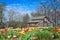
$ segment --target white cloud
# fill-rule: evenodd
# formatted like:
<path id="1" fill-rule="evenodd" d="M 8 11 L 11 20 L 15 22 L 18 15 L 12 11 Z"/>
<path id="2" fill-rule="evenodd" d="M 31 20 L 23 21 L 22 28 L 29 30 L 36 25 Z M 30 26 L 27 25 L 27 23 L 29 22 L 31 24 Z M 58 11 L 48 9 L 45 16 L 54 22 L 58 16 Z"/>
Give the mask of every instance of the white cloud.
<path id="1" fill-rule="evenodd" d="M 6 6 L 6 10 L 9 11 L 11 9 L 12 9 L 17 12 L 24 13 L 30 13 L 32 11 L 27 9 L 29 8 L 25 6 L 20 4 L 11 4 Z"/>

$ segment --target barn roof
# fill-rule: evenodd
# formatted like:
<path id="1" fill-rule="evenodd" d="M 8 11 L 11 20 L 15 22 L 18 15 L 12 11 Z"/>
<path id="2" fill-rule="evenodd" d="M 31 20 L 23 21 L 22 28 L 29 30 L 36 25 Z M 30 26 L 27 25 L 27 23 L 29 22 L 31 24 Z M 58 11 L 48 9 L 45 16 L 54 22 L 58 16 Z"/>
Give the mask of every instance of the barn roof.
<path id="1" fill-rule="evenodd" d="M 37 17 L 33 17 L 32 20 L 35 19 L 42 19 L 46 16 L 41 16 Z"/>
<path id="2" fill-rule="evenodd" d="M 44 22 L 40 20 L 35 20 L 33 21 L 29 21 L 29 23 L 35 23 Z"/>
<path id="3" fill-rule="evenodd" d="M 40 21 L 36 20 L 34 21 L 29 21 L 29 23 L 38 23 Z"/>

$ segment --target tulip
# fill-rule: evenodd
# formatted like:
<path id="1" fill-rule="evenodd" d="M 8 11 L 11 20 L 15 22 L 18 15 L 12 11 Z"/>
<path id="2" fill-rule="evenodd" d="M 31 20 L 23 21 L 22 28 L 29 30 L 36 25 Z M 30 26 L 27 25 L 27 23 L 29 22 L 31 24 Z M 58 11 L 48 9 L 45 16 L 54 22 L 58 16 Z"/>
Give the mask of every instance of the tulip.
<path id="1" fill-rule="evenodd" d="M 43 27 L 46 29 L 50 28 L 46 26 L 47 27 Z"/>
<path id="2" fill-rule="evenodd" d="M 56 27 L 51 31 L 54 32 L 58 32 L 58 28 Z"/>
<path id="3" fill-rule="evenodd" d="M 11 36 L 8 36 L 9 39 Z"/>
<path id="4" fill-rule="evenodd" d="M 13 34 L 13 38 L 16 38 L 18 36 L 14 35 Z"/>
<path id="5" fill-rule="evenodd" d="M 30 30 L 36 30 L 36 28 L 30 28 Z"/>
<path id="6" fill-rule="evenodd" d="M 29 28 L 25 28 L 24 31 L 24 32 L 28 32 Z"/>
<path id="7" fill-rule="evenodd" d="M 60 33 L 60 29 L 58 29 L 58 33 Z"/>
<path id="8" fill-rule="evenodd" d="M 25 36 L 26 35 L 25 32 L 19 32 L 17 33 Z"/>

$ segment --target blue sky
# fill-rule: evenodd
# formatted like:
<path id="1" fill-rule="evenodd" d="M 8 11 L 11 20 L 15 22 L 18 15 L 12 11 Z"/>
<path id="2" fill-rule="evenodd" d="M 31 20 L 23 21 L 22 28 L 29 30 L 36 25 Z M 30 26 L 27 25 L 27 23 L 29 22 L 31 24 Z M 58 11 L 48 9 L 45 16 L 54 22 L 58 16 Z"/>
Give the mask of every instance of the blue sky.
<path id="1" fill-rule="evenodd" d="M 11 8 L 12 9 L 17 12 L 24 14 L 25 13 L 31 13 L 33 11 L 37 10 L 38 7 L 40 2 L 47 2 L 47 0 L 0 0 L 0 2 L 4 2 L 6 5 L 6 9 L 8 12 Z M 8 17 L 7 14 L 8 16 L 7 12 L 4 12 L 6 17 Z M 49 0 L 52 1 L 53 3 L 53 0 Z M 60 8 L 60 7 L 59 6 L 59 8 Z"/>
<path id="2" fill-rule="evenodd" d="M 39 6 L 40 2 L 46 2 L 47 4 L 47 0 L 0 0 L 0 2 L 4 2 L 6 5 L 6 10 L 10 11 L 8 10 L 13 9 L 15 11 L 22 13 L 31 13 L 33 11 L 37 10 L 38 6 Z M 53 0 L 49 0 L 52 1 L 53 3 Z M 59 6 L 59 8 L 60 8 L 60 7 Z"/>
<path id="3" fill-rule="evenodd" d="M 23 13 L 28 13 L 32 11 L 36 10 L 40 2 L 45 1 L 47 0 L 0 0 L 0 2 L 4 2 L 6 4 L 6 8 L 7 10 L 11 9 L 15 9 L 13 10 Z"/>
<path id="4" fill-rule="evenodd" d="M 40 2 L 45 2 L 47 0 L 0 0 L 0 2 L 4 2 L 6 5 L 5 4 L 6 8 L 7 11 L 4 11 L 5 17 L 7 17 L 8 20 L 8 12 L 11 8 L 12 9 L 17 12 L 21 14 L 27 13 L 31 13 L 31 12 L 36 10 L 37 9 Z"/>
<path id="5" fill-rule="evenodd" d="M 4 2 L 6 5 L 6 10 L 8 10 L 4 12 L 6 18 L 7 17 L 8 19 L 8 12 L 11 8 L 12 9 L 16 12 L 20 13 L 21 14 L 27 13 L 31 13 L 31 12 L 36 10 L 37 9 L 40 2 L 45 2 L 47 0 L 0 0 L 0 2 Z"/>

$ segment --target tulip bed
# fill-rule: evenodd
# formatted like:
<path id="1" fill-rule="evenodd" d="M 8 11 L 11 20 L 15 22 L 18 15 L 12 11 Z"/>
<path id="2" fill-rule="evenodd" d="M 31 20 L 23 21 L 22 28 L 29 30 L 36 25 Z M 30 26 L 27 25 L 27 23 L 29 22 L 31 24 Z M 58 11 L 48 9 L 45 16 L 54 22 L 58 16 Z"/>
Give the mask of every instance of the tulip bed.
<path id="1" fill-rule="evenodd" d="M 22 28 L 10 29 L 11 28 L 0 29 L 0 40 L 60 40 L 60 29 L 57 27 L 52 28 L 50 27 L 45 27 L 43 28 L 26 28 L 20 29 Z"/>

